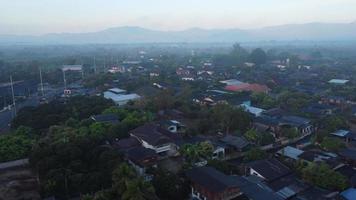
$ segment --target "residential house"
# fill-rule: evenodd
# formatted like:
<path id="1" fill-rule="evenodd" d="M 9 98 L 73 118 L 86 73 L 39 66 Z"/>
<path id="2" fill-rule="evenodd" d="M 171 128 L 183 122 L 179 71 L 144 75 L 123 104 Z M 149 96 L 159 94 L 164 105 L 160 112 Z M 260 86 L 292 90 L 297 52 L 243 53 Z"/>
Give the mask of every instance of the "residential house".
<path id="1" fill-rule="evenodd" d="M 283 148 L 276 153 L 279 156 L 283 156 L 285 158 L 290 159 L 294 161 L 295 161 L 299 160 L 299 156 L 304 153 L 304 151 L 290 146 L 287 146 Z"/>
<path id="2" fill-rule="evenodd" d="M 314 131 L 314 127 L 309 119 L 297 116 L 283 116 L 280 121 L 280 126 L 284 126 L 293 127 L 297 129 L 301 134 L 303 136 L 309 135 L 313 133 Z"/>
<path id="3" fill-rule="evenodd" d="M 348 188 L 348 189 L 342 192 L 341 191 L 341 195 L 344 199 L 345 200 L 355 200 L 356 198 L 356 188 Z"/>
<path id="4" fill-rule="evenodd" d="M 113 88 L 106 91 L 104 93 L 104 98 L 109 99 L 110 99 L 115 102 L 115 104 L 119 106 L 126 105 L 129 101 L 133 101 L 137 100 L 141 98 L 140 96 L 134 93 L 130 94 L 126 94 L 125 95 L 126 91 L 118 88 Z"/>
<path id="5" fill-rule="evenodd" d="M 343 166 L 344 165 L 336 154 L 328 152 L 323 151 L 318 149 L 314 149 L 306 151 L 305 151 L 297 157 L 306 164 L 313 163 L 325 163 L 331 167 L 332 169 L 336 169 Z"/>
<path id="6" fill-rule="evenodd" d="M 329 134 L 331 135 L 331 136 L 343 139 L 344 140 L 346 141 L 344 142 L 350 142 L 356 140 L 356 134 L 348 130 L 338 130 Z"/>
<path id="7" fill-rule="evenodd" d="M 161 127 L 173 133 L 183 133 L 186 131 L 186 127 L 183 124 L 176 120 L 161 120 L 159 123 L 160 127 Z"/>
<path id="8" fill-rule="evenodd" d="M 273 181 L 278 179 L 284 176 L 286 176 L 292 173 L 292 171 L 286 166 L 276 159 L 274 158 L 270 158 L 272 159 L 267 159 L 254 161 L 247 164 L 248 168 L 248 174 L 251 175 L 257 176 L 263 179 L 267 182 Z"/>
<path id="9" fill-rule="evenodd" d="M 228 154 L 236 152 L 242 152 L 247 150 L 250 146 L 250 144 L 245 138 L 231 135 L 225 135 L 224 137 L 219 139 L 218 144 L 224 147 L 225 151 L 225 154 Z"/>
<path id="10" fill-rule="evenodd" d="M 354 149 L 344 149 L 340 151 L 339 150 L 338 154 L 345 162 L 353 166 L 354 167 L 356 167 L 356 150 Z"/>
<path id="11" fill-rule="evenodd" d="M 156 151 L 156 153 L 170 155 L 174 155 L 177 153 L 178 147 L 176 143 L 181 140 L 181 137 L 177 134 L 172 133 L 167 130 L 166 130 L 155 124 L 148 124 L 141 126 L 131 131 L 130 130 L 130 135 L 135 138 L 140 142 L 143 147 Z"/>
<path id="12" fill-rule="evenodd" d="M 194 168 L 186 172 L 186 177 L 190 180 L 191 184 L 191 195 L 192 199 L 203 200 L 231 200 L 241 195 L 241 192 L 239 188 L 239 184 L 238 180 L 233 176 L 226 175 L 212 167 L 200 167 L 198 168 Z"/>
<path id="13" fill-rule="evenodd" d="M 119 120 L 117 116 L 113 114 L 102 114 L 100 115 L 94 115 L 90 117 L 94 122 L 104 123 L 108 123 L 113 124 L 119 123 Z"/>
<path id="14" fill-rule="evenodd" d="M 145 148 L 143 147 L 134 147 L 136 148 L 129 149 L 125 154 L 126 158 L 131 165 L 132 165 L 136 172 L 139 176 L 143 176 L 146 180 L 150 180 L 152 179 L 152 175 L 148 175 L 147 173 L 147 169 L 151 167 L 156 167 L 157 165 L 158 156 L 154 150 Z"/>

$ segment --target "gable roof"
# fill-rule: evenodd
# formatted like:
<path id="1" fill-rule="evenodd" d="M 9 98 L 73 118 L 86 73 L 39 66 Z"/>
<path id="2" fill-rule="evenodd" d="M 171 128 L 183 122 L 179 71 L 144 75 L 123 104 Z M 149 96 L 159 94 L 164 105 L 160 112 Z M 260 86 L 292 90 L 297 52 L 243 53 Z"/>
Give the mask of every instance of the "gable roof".
<path id="1" fill-rule="evenodd" d="M 156 146 L 176 142 L 182 138 L 177 134 L 174 134 L 162 128 L 155 124 L 147 124 L 142 126 L 141 126 L 131 131 L 130 134 L 150 144 L 151 145 Z"/>
<path id="2" fill-rule="evenodd" d="M 127 158 L 131 161 L 138 165 L 142 166 L 149 165 L 153 163 L 157 160 L 157 155 L 155 151 L 151 149 L 149 149 L 142 147 L 134 147 L 136 148 L 129 149 L 126 153 Z"/>
<path id="3" fill-rule="evenodd" d="M 245 138 L 236 136 L 228 135 L 226 135 L 226 136 L 220 139 L 219 141 L 225 144 L 232 146 L 236 148 L 241 149 L 246 147 L 250 144 Z"/>
<path id="4" fill-rule="evenodd" d="M 238 181 L 235 177 L 226 175 L 212 167 L 200 167 L 198 168 L 194 168 L 186 172 L 186 176 L 193 182 L 211 191 L 216 192 L 222 192 L 229 188 L 238 186 Z"/>
<path id="5" fill-rule="evenodd" d="M 95 115 L 91 116 L 91 119 L 95 121 L 96 122 L 105 122 L 114 123 L 119 122 L 119 120 L 117 116 L 113 114 L 103 114 L 99 115 Z"/>
<path id="6" fill-rule="evenodd" d="M 267 181 L 271 181 L 279 178 L 283 176 L 287 175 L 291 173 L 291 170 L 286 166 L 276 159 L 272 158 L 273 159 L 267 159 L 255 161 L 248 163 L 248 166 L 265 178 Z"/>
<path id="7" fill-rule="evenodd" d="M 282 199 L 266 186 L 265 186 L 261 183 L 253 181 L 252 179 L 256 178 L 254 176 L 244 177 L 236 176 L 236 177 L 238 181 L 238 186 L 243 194 L 249 198 L 247 199 L 260 200 L 280 200 Z"/>
<path id="8" fill-rule="evenodd" d="M 293 160 L 298 160 L 300 155 L 303 153 L 304 153 L 304 151 L 290 146 L 287 146 L 285 147 L 277 152 L 277 153 L 287 157 L 290 158 L 295 159 Z"/>

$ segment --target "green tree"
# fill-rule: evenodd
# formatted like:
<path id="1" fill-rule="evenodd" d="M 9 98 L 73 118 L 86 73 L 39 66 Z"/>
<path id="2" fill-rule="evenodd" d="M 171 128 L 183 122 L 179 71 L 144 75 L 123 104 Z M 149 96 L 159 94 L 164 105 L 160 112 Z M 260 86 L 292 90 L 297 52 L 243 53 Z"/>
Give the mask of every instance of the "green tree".
<path id="1" fill-rule="evenodd" d="M 247 131 L 247 133 L 246 131 L 244 135 L 246 139 L 253 142 L 257 142 L 259 140 L 259 136 L 256 130 L 255 129 L 251 129 Z"/>
<path id="2" fill-rule="evenodd" d="M 340 139 L 329 137 L 325 137 L 322 141 L 320 145 L 321 145 L 321 147 L 329 151 L 333 151 L 335 152 L 343 148 L 345 148 L 345 144 L 341 141 L 340 140 Z"/>
<path id="3" fill-rule="evenodd" d="M 246 152 L 244 157 L 244 161 L 252 161 L 259 160 L 267 158 L 268 154 L 264 151 L 258 148 L 253 148 Z"/>
<path id="4" fill-rule="evenodd" d="M 305 181 L 309 182 L 318 186 L 321 187 L 332 190 L 337 190 L 341 191 L 345 189 L 347 186 L 347 181 L 346 177 L 345 177 L 338 172 L 333 171 L 326 163 L 318 164 L 313 163 L 302 169 L 302 176 Z"/>
<path id="5" fill-rule="evenodd" d="M 267 60 L 267 56 L 266 54 L 261 48 L 257 48 L 252 51 L 250 55 L 249 60 L 257 65 L 265 64 Z"/>

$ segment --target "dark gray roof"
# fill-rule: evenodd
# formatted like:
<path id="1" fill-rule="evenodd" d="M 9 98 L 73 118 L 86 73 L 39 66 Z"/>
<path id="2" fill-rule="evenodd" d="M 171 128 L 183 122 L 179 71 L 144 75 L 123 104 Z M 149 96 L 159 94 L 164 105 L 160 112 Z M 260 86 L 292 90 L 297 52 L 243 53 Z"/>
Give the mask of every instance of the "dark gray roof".
<path id="1" fill-rule="evenodd" d="M 276 159 L 272 158 L 273 159 L 268 159 L 255 161 L 248 163 L 248 166 L 257 172 L 262 176 L 268 181 L 272 181 L 287 175 L 291 173 L 291 170 L 286 166 Z"/>
<path id="2" fill-rule="evenodd" d="M 143 166 L 147 164 L 153 164 L 151 163 L 157 160 L 157 155 L 155 151 L 154 150 L 142 147 L 134 147 L 136 148 L 129 149 L 126 153 L 126 157 L 131 161 L 138 165 Z"/>
<path id="3" fill-rule="evenodd" d="M 222 142 L 223 142 L 223 143 L 234 147 L 240 149 L 247 147 L 249 144 L 249 143 L 245 138 L 241 137 L 234 136 L 230 135 L 227 135 L 219 140 Z"/>
<path id="4" fill-rule="evenodd" d="M 216 192 L 222 192 L 228 188 L 237 187 L 239 182 L 238 181 L 235 177 L 226 175 L 212 167 L 200 167 L 198 168 L 194 168 L 186 172 L 186 176 L 193 182 L 211 191 Z"/>
<path id="5" fill-rule="evenodd" d="M 145 141 L 151 145 L 156 146 L 171 143 L 175 142 L 169 137 L 166 135 L 175 135 L 168 131 L 154 124 L 147 124 L 142 126 L 141 126 L 131 131 L 130 133 L 141 140 Z"/>
<path id="6" fill-rule="evenodd" d="M 281 119 L 281 123 L 285 123 L 293 125 L 298 127 L 306 125 L 310 123 L 310 120 L 302 117 L 296 116 L 283 116 Z"/>
<path id="7" fill-rule="evenodd" d="M 122 139 L 118 141 L 114 142 L 114 144 L 113 145 L 118 148 L 124 150 L 124 149 L 128 149 L 134 147 L 140 146 L 140 145 L 139 141 L 135 138 L 131 137 L 123 139 Z"/>
<path id="8" fill-rule="evenodd" d="M 102 115 L 97 115 L 91 116 L 91 119 L 95 121 L 96 122 L 102 122 L 115 123 L 119 122 L 119 120 L 117 116 L 113 114 L 100 114 Z"/>
<path id="9" fill-rule="evenodd" d="M 238 181 L 238 186 L 241 192 L 250 199 L 257 200 L 281 200 L 283 199 L 276 194 L 269 188 L 262 183 L 259 183 L 252 180 L 254 176 L 245 177 L 235 176 Z"/>
<path id="10" fill-rule="evenodd" d="M 347 159 L 355 160 L 356 162 L 356 150 L 350 149 L 344 149 L 340 151 L 339 150 L 339 155 Z"/>

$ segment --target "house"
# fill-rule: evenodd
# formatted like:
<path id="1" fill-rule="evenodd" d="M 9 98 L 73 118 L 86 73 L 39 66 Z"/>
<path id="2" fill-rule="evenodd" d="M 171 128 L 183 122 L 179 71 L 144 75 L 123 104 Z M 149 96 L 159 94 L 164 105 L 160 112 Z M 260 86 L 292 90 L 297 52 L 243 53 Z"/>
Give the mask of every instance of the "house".
<path id="1" fill-rule="evenodd" d="M 289 168 L 276 159 L 274 158 L 270 158 L 272 159 L 267 159 L 255 161 L 251 162 L 247 164 L 249 171 L 248 169 L 248 174 L 251 175 L 257 176 L 263 179 L 267 182 L 273 181 L 287 175 L 291 174 L 292 172 Z"/>
<path id="2" fill-rule="evenodd" d="M 135 129 L 130 132 L 130 135 L 135 138 L 140 142 L 143 147 L 154 150 L 157 153 L 162 154 L 175 155 L 177 152 L 178 146 L 175 144 L 182 139 L 179 135 L 169 132 L 169 131 L 162 128 L 155 124 L 146 124 Z"/>
<path id="3" fill-rule="evenodd" d="M 271 90 L 265 85 L 262 85 L 254 83 L 255 84 L 246 83 L 242 83 L 244 84 L 236 85 L 227 85 L 225 88 L 225 90 L 235 92 L 241 92 L 245 91 L 259 93 L 267 93 Z"/>
<path id="4" fill-rule="evenodd" d="M 352 149 L 344 149 L 340 151 L 339 150 L 338 155 L 342 158 L 346 161 L 346 162 L 354 167 L 356 167 L 356 150 Z"/>
<path id="5" fill-rule="evenodd" d="M 91 118 L 94 122 L 105 123 L 115 124 L 119 122 L 119 120 L 117 116 L 113 114 L 102 114 L 100 115 L 95 115 L 91 116 Z"/>
<path id="6" fill-rule="evenodd" d="M 356 188 L 356 168 L 355 170 L 352 166 L 348 165 L 345 165 L 335 170 L 337 172 L 338 172 L 344 176 L 347 177 L 349 185 L 352 187 Z"/>
<path id="7" fill-rule="evenodd" d="M 124 94 L 127 92 L 124 90 L 116 88 L 112 88 L 107 91 L 104 92 L 104 98 L 109 99 L 110 99 L 115 102 L 116 105 L 120 106 L 125 105 L 130 101 L 138 100 L 142 97 L 134 93 L 130 94 Z"/>
<path id="8" fill-rule="evenodd" d="M 151 167 L 156 167 L 157 165 L 158 156 L 154 150 L 145 148 L 143 147 L 134 147 L 136 148 L 129 149 L 125 154 L 127 161 L 128 159 L 129 164 L 131 164 L 139 176 L 143 176 L 146 180 L 148 180 L 152 179 L 152 176 L 146 174 L 146 170 Z"/>
<path id="9" fill-rule="evenodd" d="M 324 116 L 333 114 L 336 110 L 336 107 L 330 105 L 318 103 L 314 103 L 303 109 L 302 108 L 303 112 L 304 112 L 311 115 L 315 117 L 322 117 Z"/>
<path id="10" fill-rule="evenodd" d="M 276 154 L 280 156 L 282 156 L 295 161 L 299 160 L 299 156 L 304 153 L 304 151 L 290 146 L 287 146 L 277 152 Z"/>
<path id="11" fill-rule="evenodd" d="M 261 132 L 267 132 L 271 133 L 276 139 L 278 137 L 280 132 L 281 128 L 279 125 L 279 121 L 277 119 L 267 116 L 263 115 L 258 117 L 253 120 L 253 128 Z"/>
<path id="12" fill-rule="evenodd" d="M 282 199 L 290 199 L 300 193 L 308 189 L 310 186 L 299 180 L 296 174 L 293 173 L 286 176 L 284 176 L 273 181 L 266 183 L 266 185 L 270 188 Z"/>
<path id="13" fill-rule="evenodd" d="M 191 195 L 192 199 L 203 200 L 231 200 L 241 195 L 241 192 L 238 186 L 239 184 L 238 180 L 234 176 L 230 176 L 226 175 L 212 167 L 200 167 L 198 168 L 194 168 L 186 172 L 186 177 L 190 180 L 191 184 Z"/>
<path id="14" fill-rule="evenodd" d="M 350 188 L 346 190 L 342 192 L 341 191 L 341 196 L 346 200 L 355 200 L 356 198 L 356 188 Z"/>
<path id="15" fill-rule="evenodd" d="M 350 142 L 351 141 L 356 140 L 356 134 L 355 134 L 352 132 L 348 130 L 338 130 L 329 134 L 331 134 L 331 135 L 335 137 L 344 139 L 346 142 Z"/>
<path id="16" fill-rule="evenodd" d="M 309 135 L 313 133 L 314 131 L 314 126 L 312 125 L 310 120 L 302 117 L 296 116 L 283 116 L 280 121 L 280 126 L 284 126 L 293 127 L 297 129 L 302 135 L 303 136 Z"/>
<path id="17" fill-rule="evenodd" d="M 186 131 L 186 127 L 178 121 L 176 120 L 163 120 L 159 122 L 160 127 L 161 127 L 173 133 L 184 133 Z"/>
<path id="18" fill-rule="evenodd" d="M 251 101 L 245 102 L 239 106 L 242 108 L 247 112 L 251 114 L 256 117 L 258 117 L 262 115 L 262 114 L 265 110 L 263 109 L 251 106 L 251 102 L 249 102 Z"/>
<path id="19" fill-rule="evenodd" d="M 279 196 L 266 185 L 262 182 L 261 183 L 261 178 L 254 176 L 246 176 L 248 177 L 242 176 L 235 176 L 238 181 L 238 186 L 241 192 L 241 194 L 237 199 L 236 197 L 237 200 L 241 199 L 252 200 L 284 200 Z"/>
<path id="20" fill-rule="evenodd" d="M 344 107 L 347 103 L 347 101 L 344 97 L 336 96 L 326 96 L 328 97 L 323 97 L 321 98 L 321 102 L 326 104 L 335 105 L 340 107 Z"/>
<path id="21" fill-rule="evenodd" d="M 130 138 L 126 138 L 118 140 L 113 142 L 113 147 L 121 151 L 125 151 L 132 148 L 141 146 L 140 142 L 135 138 L 133 137 L 128 137 Z"/>
<path id="22" fill-rule="evenodd" d="M 226 155 L 227 154 L 235 152 L 242 152 L 247 150 L 250 145 L 250 144 L 245 138 L 231 135 L 227 135 L 222 138 L 220 138 L 218 144 L 224 147 Z"/>
<path id="23" fill-rule="evenodd" d="M 302 161 L 307 164 L 310 163 L 325 163 L 331 167 L 332 169 L 336 169 L 342 166 L 343 166 L 339 158 L 336 154 L 319 150 L 320 149 L 313 149 L 304 152 L 297 157 Z"/>
<path id="24" fill-rule="evenodd" d="M 340 85 L 344 85 L 349 82 L 349 80 L 341 79 L 332 79 L 328 81 L 328 83 L 333 84 Z"/>
<path id="25" fill-rule="evenodd" d="M 243 84 L 244 84 L 244 83 L 238 80 L 234 79 L 231 79 L 222 81 L 219 82 L 228 86 L 233 85 L 237 86 Z"/>

